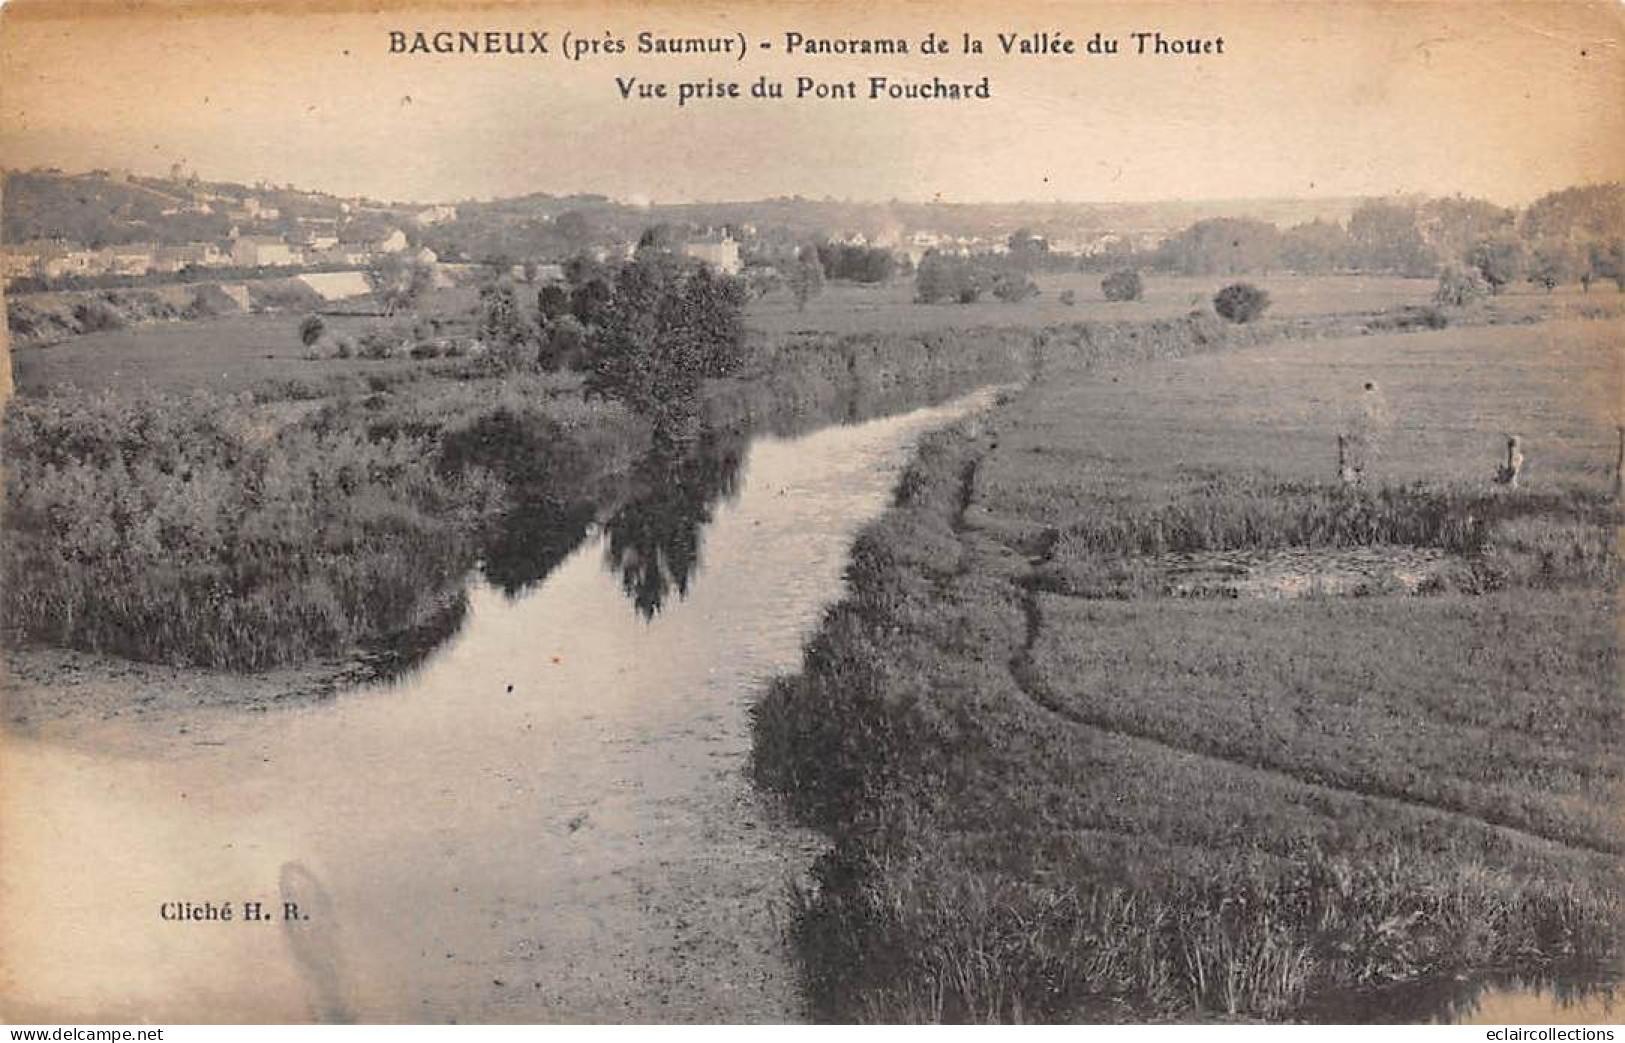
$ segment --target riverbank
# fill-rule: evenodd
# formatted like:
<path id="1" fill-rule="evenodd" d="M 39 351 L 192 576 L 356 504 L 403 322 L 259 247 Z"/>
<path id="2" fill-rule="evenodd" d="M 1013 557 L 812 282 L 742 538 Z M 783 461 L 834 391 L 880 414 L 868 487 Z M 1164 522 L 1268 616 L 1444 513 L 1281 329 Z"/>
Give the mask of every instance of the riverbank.
<path id="1" fill-rule="evenodd" d="M 824 842 L 750 787 L 748 702 L 763 678 L 795 667 L 803 637 L 840 590 L 840 571 L 856 528 L 885 508 L 889 487 L 920 434 L 986 405 L 986 395 L 792 437 L 761 435 L 710 458 L 727 488 L 712 501 L 656 501 L 642 481 L 538 582 L 470 581 L 464 624 L 432 653 L 387 683 L 364 684 L 290 712 L 246 713 L 232 705 L 184 706 L 173 717 L 127 715 L 42 737 L 10 732 L 0 764 L 0 791 L 19 807 L 51 809 L 43 827 L 0 836 L 0 886 L 21 905 L 51 904 L 53 918 L 0 921 L 0 992 L 28 998 L 17 1016 L 49 1023 L 65 1010 L 98 1020 L 205 1021 L 223 1011 L 255 1021 L 792 1023 L 808 1016 L 784 942 L 787 880 L 800 880 Z M 203 930 L 179 947 L 157 904 L 204 891 L 214 900 L 292 900 L 315 911 L 311 921 L 249 931 Z M 655 573 L 671 582 L 654 614 L 644 614 Z M 657 486 L 704 484 L 694 468 Z"/>
<path id="2" fill-rule="evenodd" d="M 1098 336 L 1047 354 L 1044 376 L 980 422 L 928 440 L 898 486 L 896 507 L 856 540 L 845 595 L 807 646 L 802 672 L 774 683 L 755 709 L 754 775 L 835 842 L 800 901 L 793 937 L 816 1017 L 831 1021 L 1045 1021 L 1308 1017 L 1329 993 L 1349 997 L 1375 985 L 1513 969 L 1535 978 L 1589 977 L 1621 953 L 1616 772 L 1621 751 L 1613 451 L 1621 378 L 1611 325 L 1581 322 L 1312 340 L 1258 336 L 1258 346 L 1215 354 L 1166 335 L 1103 350 Z M 1369 381 L 1382 388 L 1392 425 L 1359 490 L 1338 483 L 1336 444 Z M 1506 431 L 1541 432 L 1524 488 L 1494 495 L 1490 480 Z M 1242 580 L 1282 561 L 1303 599 Z M 1403 581 L 1417 554 L 1453 566 L 1426 582 Z M 1193 557 L 1216 581 L 1191 587 Z M 1363 575 L 1339 587 L 1354 550 Z"/>
<path id="3" fill-rule="evenodd" d="M 15 656 L 36 645 L 100 652 L 138 661 L 255 673 L 347 661 L 434 626 L 466 574 L 478 564 L 509 590 L 532 582 L 628 500 L 685 510 L 660 488 L 667 473 L 691 475 L 674 492 L 702 501 L 726 484 L 726 448 L 754 430 L 788 434 L 942 400 L 969 387 L 1032 379 L 1041 374 L 1254 345 L 1429 328 L 1413 310 L 1289 317 L 1236 327 L 1204 313 L 1148 321 L 1086 322 L 1036 329 L 1004 327 L 952 333 L 804 335 L 759 343 L 744 374 L 707 385 L 702 412 L 707 436 L 683 454 L 652 456 L 648 425 L 613 403 L 584 401 L 574 374 L 501 374 L 471 360 L 432 360 L 274 383 L 241 395 L 70 392 L 21 396 L 8 409 L 6 444 L 9 472 L 4 606 Z M 1504 311 L 1489 305 L 1452 314 L 1462 328 L 1507 322 Z M 44 662 L 23 672 L 50 681 Z"/>

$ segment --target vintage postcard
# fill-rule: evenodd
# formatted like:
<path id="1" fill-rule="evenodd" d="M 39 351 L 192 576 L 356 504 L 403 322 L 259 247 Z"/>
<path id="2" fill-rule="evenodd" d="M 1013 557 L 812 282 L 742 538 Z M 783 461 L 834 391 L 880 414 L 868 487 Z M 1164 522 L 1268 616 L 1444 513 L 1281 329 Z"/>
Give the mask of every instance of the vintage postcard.
<path id="1" fill-rule="evenodd" d="M 0 8 L 0 259 L 6 329 L 0 539 L 0 1019 L 9 1023 L 1604 1023 L 1616 1021 L 1624 926 L 1619 566 L 1625 282 L 1625 9 L 1614 3 L 815 2 L 14 0 Z"/>

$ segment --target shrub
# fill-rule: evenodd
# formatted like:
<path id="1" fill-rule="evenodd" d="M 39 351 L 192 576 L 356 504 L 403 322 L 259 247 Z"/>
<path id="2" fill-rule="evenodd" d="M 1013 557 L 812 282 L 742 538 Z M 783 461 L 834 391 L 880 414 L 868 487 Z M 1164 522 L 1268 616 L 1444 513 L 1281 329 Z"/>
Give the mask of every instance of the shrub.
<path id="1" fill-rule="evenodd" d="M 1223 288 L 1214 298 L 1214 308 L 1219 315 L 1235 323 L 1248 323 L 1261 316 L 1270 304 L 1269 293 L 1249 283 L 1235 283 Z"/>
<path id="2" fill-rule="evenodd" d="M 299 334 L 302 344 L 307 348 L 313 348 L 321 339 L 325 332 L 325 323 L 320 315 L 310 314 L 302 321 L 299 328 Z"/>
<path id="3" fill-rule="evenodd" d="M 1058 298 L 1061 304 L 1068 307 L 1074 306 L 1076 302 L 1076 292 L 1070 289 L 1062 290 Z"/>
<path id="4" fill-rule="evenodd" d="M 342 359 L 350 359 L 354 354 L 355 350 L 353 341 L 348 337 L 342 337 L 337 340 L 335 351 L 335 357 Z"/>
<path id="5" fill-rule="evenodd" d="M 1386 312 L 1373 318 L 1369 324 L 1369 329 L 1408 331 L 1422 329 L 1430 329 L 1435 330 L 1447 328 L 1449 324 L 1449 318 L 1439 307 L 1407 305 L 1395 311 Z"/>
<path id="6" fill-rule="evenodd" d="M 1457 265 L 1450 265 L 1441 270 L 1437 288 L 1434 295 L 1434 303 L 1441 306 L 1462 307 L 1487 295 L 1489 291 L 1488 285 L 1477 270 Z"/>
<path id="7" fill-rule="evenodd" d="M 411 339 L 405 330 L 398 326 L 391 325 L 371 328 L 360 336 L 358 352 L 360 358 L 373 360 L 388 359 L 405 350 Z"/>
<path id="8" fill-rule="evenodd" d="M 1141 299 L 1143 292 L 1143 282 L 1138 272 L 1131 269 L 1121 269 L 1111 273 L 1103 279 L 1101 285 L 1104 296 L 1110 301 L 1132 301 Z"/>
<path id="9" fill-rule="evenodd" d="M 1007 303 L 1017 303 L 1038 294 L 1039 290 L 1035 282 L 1023 273 L 1012 269 L 997 273 L 993 278 L 992 291 L 996 298 Z"/>
<path id="10" fill-rule="evenodd" d="M 107 330 L 116 330 L 125 327 L 125 320 L 112 305 L 100 300 L 87 300 L 76 303 L 73 308 L 73 316 L 81 331 L 85 333 Z"/>

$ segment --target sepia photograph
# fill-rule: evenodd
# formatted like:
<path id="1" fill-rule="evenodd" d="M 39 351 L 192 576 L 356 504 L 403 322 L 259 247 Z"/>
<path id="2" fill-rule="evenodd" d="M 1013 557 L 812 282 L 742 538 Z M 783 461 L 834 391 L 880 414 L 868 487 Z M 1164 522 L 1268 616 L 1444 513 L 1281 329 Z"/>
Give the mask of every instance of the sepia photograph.
<path id="1" fill-rule="evenodd" d="M 10 1025 L 1078 1025 L 1605 1026 L 1625 1021 L 1625 735 L 1619 545 L 1625 508 L 1625 5 L 1593 0 L 1014 0 L 13 0 L 0 6 L 0 477 L 0 1022 Z M 1506 1036 L 1491 1039 L 1613 1040 L 1612 1029 Z"/>

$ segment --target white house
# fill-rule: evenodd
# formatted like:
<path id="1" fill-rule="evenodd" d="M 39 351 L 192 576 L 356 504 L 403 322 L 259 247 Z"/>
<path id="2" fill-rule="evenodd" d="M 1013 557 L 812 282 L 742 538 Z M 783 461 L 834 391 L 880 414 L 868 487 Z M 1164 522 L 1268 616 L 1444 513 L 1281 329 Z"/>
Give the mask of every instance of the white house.
<path id="1" fill-rule="evenodd" d="M 684 248 L 686 255 L 707 265 L 726 275 L 736 275 L 740 270 L 739 244 L 726 233 L 719 237 L 705 237 L 689 241 Z"/>

